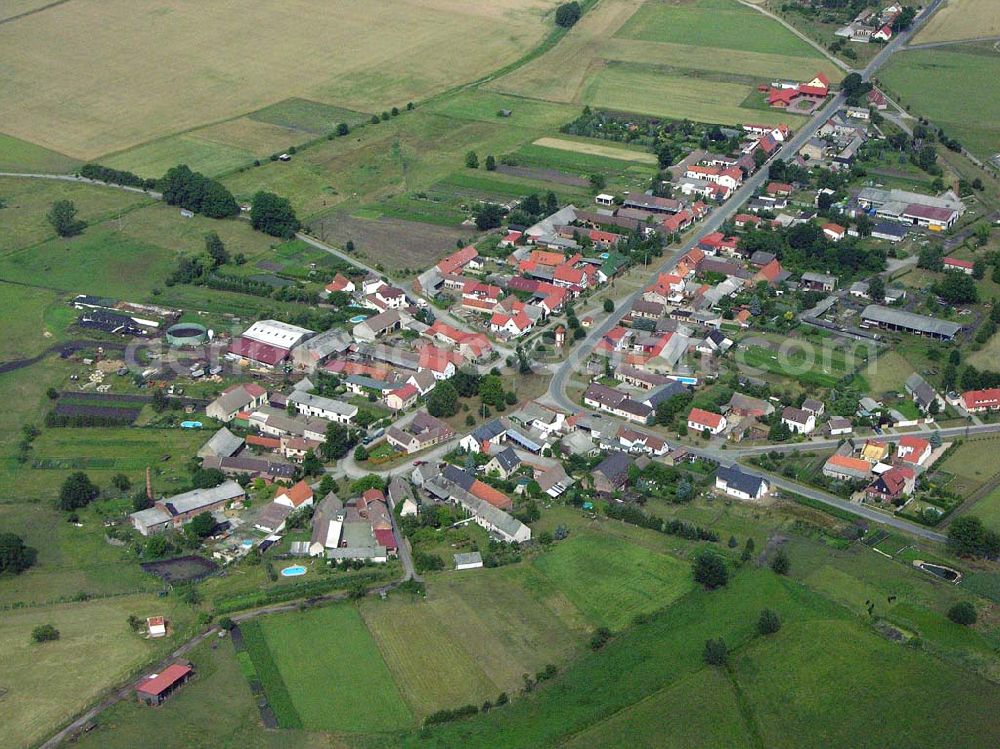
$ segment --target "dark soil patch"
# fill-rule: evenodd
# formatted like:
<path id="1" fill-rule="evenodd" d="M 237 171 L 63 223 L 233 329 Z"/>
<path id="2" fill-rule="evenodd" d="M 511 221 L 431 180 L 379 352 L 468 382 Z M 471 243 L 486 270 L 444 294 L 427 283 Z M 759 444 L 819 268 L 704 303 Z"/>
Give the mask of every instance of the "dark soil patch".
<path id="1" fill-rule="evenodd" d="M 372 265 L 380 263 L 388 270 L 408 268 L 419 272 L 434 264 L 441 257 L 455 250 L 457 239 L 467 240 L 476 234 L 475 227 L 456 228 L 386 217 L 373 220 L 358 218 L 343 213 L 316 221 L 311 228 L 311 232 L 325 241 L 344 246 L 348 241 L 352 241 L 358 253 L 358 259 Z"/>
<path id="2" fill-rule="evenodd" d="M 218 565 L 210 560 L 194 555 L 190 555 L 171 559 L 146 563 L 141 563 L 140 567 L 145 571 L 158 577 L 166 583 L 179 583 L 197 581 L 210 575 L 218 569 Z"/>

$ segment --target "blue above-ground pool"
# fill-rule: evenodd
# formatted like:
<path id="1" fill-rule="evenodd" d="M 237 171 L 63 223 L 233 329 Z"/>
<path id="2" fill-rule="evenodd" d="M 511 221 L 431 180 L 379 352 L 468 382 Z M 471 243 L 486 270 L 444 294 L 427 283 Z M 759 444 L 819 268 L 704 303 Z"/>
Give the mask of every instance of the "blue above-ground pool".
<path id="1" fill-rule="evenodd" d="M 304 575 L 307 571 L 306 568 L 300 565 L 297 565 L 283 568 L 280 574 L 285 577 L 292 577 Z"/>
<path id="2" fill-rule="evenodd" d="M 251 539 L 245 539 L 241 542 L 241 546 L 244 548 L 251 548 L 253 545 L 253 540 Z"/>
<path id="3" fill-rule="evenodd" d="M 202 422 L 198 421 L 185 421 L 180 424 L 181 428 L 191 429 L 198 428 L 202 428 Z"/>
<path id="4" fill-rule="evenodd" d="M 602 253 L 598 256 L 602 259 L 606 260 L 610 257 L 609 253 L 604 252 L 606 253 Z"/>
<path id="5" fill-rule="evenodd" d="M 356 324 L 360 323 L 367 319 L 367 317 L 363 315 L 357 315 L 350 318 L 349 322 Z"/>

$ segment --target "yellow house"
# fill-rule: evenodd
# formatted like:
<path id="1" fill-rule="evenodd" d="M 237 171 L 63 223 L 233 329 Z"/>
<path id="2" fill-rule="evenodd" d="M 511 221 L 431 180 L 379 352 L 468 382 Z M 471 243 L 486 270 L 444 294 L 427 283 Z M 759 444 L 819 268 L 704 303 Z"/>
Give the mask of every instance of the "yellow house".
<path id="1" fill-rule="evenodd" d="M 864 460 L 873 465 L 887 459 L 890 453 L 890 445 L 886 442 L 867 440 L 862 448 L 860 457 Z"/>

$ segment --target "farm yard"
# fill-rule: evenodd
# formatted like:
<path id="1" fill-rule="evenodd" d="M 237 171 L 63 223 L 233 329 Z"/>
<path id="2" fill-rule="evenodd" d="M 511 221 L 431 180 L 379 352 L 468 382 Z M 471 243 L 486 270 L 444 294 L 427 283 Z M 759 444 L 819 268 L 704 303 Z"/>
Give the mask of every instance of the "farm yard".
<path id="1" fill-rule="evenodd" d="M 932 49 L 907 50 L 895 56 L 880 74 L 880 79 L 889 94 L 894 95 L 899 103 L 925 116 L 977 156 L 986 160 L 1000 151 L 1000 54 L 991 42 Z"/>
<path id="2" fill-rule="evenodd" d="M 282 4 L 226 0 L 212 5 L 176 0 L 139 10 L 123 0 L 63 3 L 0 27 L 0 64 L 8 74 L 3 103 L 5 133 L 81 159 L 89 159 L 247 113 L 295 96 L 361 111 L 379 111 L 427 97 L 512 62 L 541 39 L 547 29 L 541 18 L 556 4 L 547 0 L 509 0 L 472 6 L 451 0 L 351 3 L 340 0 L 319 4 L 305 0 Z M 62 76 L 66 59 L 88 59 L 97 50 L 107 75 L 69 81 Z M 234 29 L 233 18 L 244 31 L 232 34 L 225 45 L 216 44 L 223 29 Z M 182 61 L 198 59 L 199 75 L 186 76 Z M 503 23 L 504 34 L 492 33 L 496 23 Z M 104 23 L 108 16 L 120 19 L 115 25 Z M 54 48 L 63 51 L 57 59 L 49 53 Z"/>

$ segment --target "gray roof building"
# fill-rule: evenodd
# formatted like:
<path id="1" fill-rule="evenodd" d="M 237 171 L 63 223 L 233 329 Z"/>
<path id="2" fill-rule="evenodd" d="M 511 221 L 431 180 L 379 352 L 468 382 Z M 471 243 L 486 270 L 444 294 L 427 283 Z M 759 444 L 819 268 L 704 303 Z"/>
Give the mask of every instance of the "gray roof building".
<path id="1" fill-rule="evenodd" d="M 231 457 L 237 453 L 243 447 L 244 443 L 243 438 L 238 437 L 230 432 L 227 428 L 222 427 L 201 447 L 197 453 L 198 457 L 204 458 L 212 456 L 221 457 Z"/>
<path id="2" fill-rule="evenodd" d="M 892 330 L 896 330 L 923 335 L 937 339 L 950 340 L 963 328 L 960 324 L 948 321 L 908 312 L 897 308 L 892 308 L 879 305 L 868 305 L 862 313 L 862 319 L 865 323 L 872 324 Z"/>

